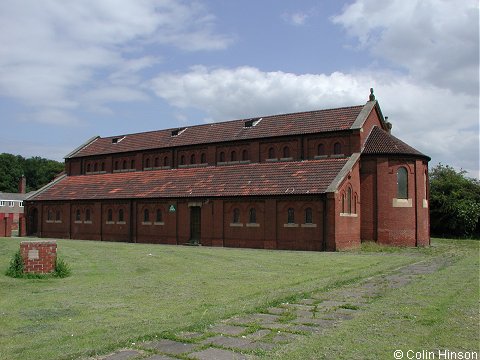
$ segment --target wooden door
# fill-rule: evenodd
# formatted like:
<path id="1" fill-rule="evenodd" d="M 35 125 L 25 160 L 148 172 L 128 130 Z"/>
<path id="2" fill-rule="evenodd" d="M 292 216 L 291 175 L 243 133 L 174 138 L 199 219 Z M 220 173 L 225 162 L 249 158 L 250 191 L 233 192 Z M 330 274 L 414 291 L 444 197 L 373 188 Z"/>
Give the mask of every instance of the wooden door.
<path id="1" fill-rule="evenodd" d="M 201 208 L 197 206 L 194 206 L 190 208 L 190 227 L 191 233 L 190 238 L 190 242 L 195 243 L 200 243 L 201 231 Z"/>

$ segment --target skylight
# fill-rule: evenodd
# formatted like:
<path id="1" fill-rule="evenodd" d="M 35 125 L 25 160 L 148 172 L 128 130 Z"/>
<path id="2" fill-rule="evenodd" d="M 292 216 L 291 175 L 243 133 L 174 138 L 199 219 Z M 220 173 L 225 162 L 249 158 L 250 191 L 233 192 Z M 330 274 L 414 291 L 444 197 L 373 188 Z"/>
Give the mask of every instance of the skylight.
<path id="1" fill-rule="evenodd" d="M 126 137 L 125 136 L 121 137 L 112 138 L 112 141 L 111 139 L 112 144 L 116 144 L 123 140 Z"/>
<path id="2" fill-rule="evenodd" d="M 245 121 L 244 126 L 246 128 L 254 127 L 263 119 L 261 118 L 253 118 L 255 119 L 250 119 Z"/>
<path id="3" fill-rule="evenodd" d="M 179 128 L 171 131 L 171 135 L 172 137 L 177 136 L 184 132 L 187 129 L 185 128 Z"/>

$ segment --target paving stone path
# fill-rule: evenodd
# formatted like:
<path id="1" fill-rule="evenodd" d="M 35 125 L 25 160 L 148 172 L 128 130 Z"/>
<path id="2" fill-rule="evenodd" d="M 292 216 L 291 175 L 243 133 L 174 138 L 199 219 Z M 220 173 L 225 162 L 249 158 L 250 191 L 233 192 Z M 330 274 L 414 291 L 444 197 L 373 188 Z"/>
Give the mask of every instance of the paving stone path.
<path id="1" fill-rule="evenodd" d="M 304 336 L 314 333 L 320 334 L 337 326 L 344 321 L 352 319 L 372 302 L 373 298 L 380 296 L 390 289 L 402 287 L 421 275 L 433 273 L 451 263 L 453 259 L 446 257 L 438 257 L 402 267 L 385 275 L 378 275 L 354 284 L 336 288 L 330 291 L 314 293 L 309 297 L 292 303 L 285 303 L 267 309 L 265 313 L 258 313 L 236 316 L 212 325 L 202 332 L 183 332 L 176 334 L 175 340 L 165 339 L 138 343 L 132 348 L 119 350 L 109 355 L 92 358 L 89 360 L 176 360 L 180 359 L 213 360 L 233 360 L 256 359 L 258 355 L 272 350 L 280 346 L 296 341 Z"/>

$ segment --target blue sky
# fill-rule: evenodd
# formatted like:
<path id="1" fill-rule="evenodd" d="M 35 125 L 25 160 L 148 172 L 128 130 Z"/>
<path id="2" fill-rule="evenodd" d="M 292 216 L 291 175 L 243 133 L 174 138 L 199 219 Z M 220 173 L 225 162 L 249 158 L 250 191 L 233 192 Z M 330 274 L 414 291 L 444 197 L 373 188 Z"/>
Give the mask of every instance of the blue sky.
<path id="1" fill-rule="evenodd" d="M 393 124 L 393 134 L 432 157 L 431 167 L 440 162 L 468 170 L 470 176 L 479 176 L 479 6 L 476 0 L 394 0 L 308 1 L 140 0 L 86 0 L 71 2 L 59 0 L 3 0 L 0 4 L 0 151 L 28 156 L 39 156 L 59 160 L 77 146 L 94 135 L 106 136 L 272 114 L 363 104 L 368 98 L 369 88 L 373 87 L 383 112 Z"/>

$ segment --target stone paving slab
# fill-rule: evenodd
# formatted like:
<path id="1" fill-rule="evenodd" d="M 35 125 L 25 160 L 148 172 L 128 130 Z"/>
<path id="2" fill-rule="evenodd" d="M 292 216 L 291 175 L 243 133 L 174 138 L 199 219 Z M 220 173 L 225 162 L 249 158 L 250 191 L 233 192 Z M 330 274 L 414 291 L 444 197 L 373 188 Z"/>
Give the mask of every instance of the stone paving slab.
<path id="1" fill-rule="evenodd" d="M 162 355 L 154 355 L 144 359 L 143 358 L 140 360 L 178 360 L 178 358 L 173 358 L 168 356 Z"/>
<path id="2" fill-rule="evenodd" d="M 217 333 L 227 335 L 232 335 L 234 336 L 239 335 L 243 333 L 247 330 L 245 327 L 232 325 L 224 324 L 219 324 L 209 328 L 208 331 L 209 332 Z"/>
<path id="3" fill-rule="evenodd" d="M 138 351 L 134 350 L 120 350 L 120 351 L 102 358 L 102 360 L 125 360 L 132 359 L 142 354 Z"/>
<path id="4" fill-rule="evenodd" d="M 289 309 L 295 310 L 312 311 L 315 307 L 314 305 L 310 305 L 293 303 L 288 303 L 290 304 L 285 304 L 285 308 L 286 307 Z"/>
<path id="5" fill-rule="evenodd" d="M 244 338 L 252 340 L 258 340 L 270 334 L 271 334 L 271 330 L 263 329 L 262 329 L 252 333 L 248 334 L 244 336 L 241 337 Z"/>
<path id="6" fill-rule="evenodd" d="M 276 315 L 280 315 L 286 311 L 286 308 L 282 307 L 271 307 L 267 309 L 267 311 L 268 313 Z"/>
<path id="7" fill-rule="evenodd" d="M 327 308 L 333 307 L 337 307 L 346 304 L 346 302 L 345 301 L 331 300 L 326 300 L 319 303 L 318 302 L 317 308 L 324 308 L 329 307 Z"/>
<path id="8" fill-rule="evenodd" d="M 139 345 L 143 347 L 149 349 L 154 349 L 160 352 L 168 354 L 172 354 L 177 355 L 189 352 L 195 351 L 199 346 L 195 344 L 185 343 L 175 341 L 167 339 L 162 339 L 160 340 L 141 344 Z"/>
<path id="9" fill-rule="evenodd" d="M 277 333 L 272 339 L 273 342 L 276 343 L 287 343 L 296 341 L 304 336 L 301 336 L 303 335 L 288 333 Z"/>
<path id="10" fill-rule="evenodd" d="M 313 305 L 319 301 L 317 299 L 309 298 L 307 299 L 303 299 L 297 302 L 300 304 L 309 305 Z"/>
<path id="11" fill-rule="evenodd" d="M 213 348 L 209 348 L 204 350 L 196 352 L 189 354 L 189 357 L 200 360 L 245 360 L 250 359 L 245 355 L 227 350 Z"/>
<path id="12" fill-rule="evenodd" d="M 250 340 L 245 338 L 241 338 L 224 336 L 218 335 L 220 336 L 215 336 L 207 339 L 202 342 L 204 344 L 211 344 L 224 347 L 231 348 L 243 349 L 253 341 Z"/>

